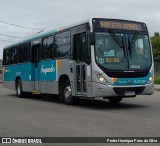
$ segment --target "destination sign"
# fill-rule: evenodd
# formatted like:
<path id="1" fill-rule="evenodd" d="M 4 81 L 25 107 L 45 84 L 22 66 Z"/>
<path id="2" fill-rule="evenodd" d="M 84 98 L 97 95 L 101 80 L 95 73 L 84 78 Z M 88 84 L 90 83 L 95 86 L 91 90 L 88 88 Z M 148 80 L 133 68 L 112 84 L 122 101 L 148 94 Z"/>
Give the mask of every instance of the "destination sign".
<path id="1" fill-rule="evenodd" d="M 108 28 L 119 29 L 134 30 L 141 30 L 142 29 L 140 24 L 130 23 L 124 22 L 126 23 L 122 22 L 108 21 L 100 21 L 100 27 L 103 28 Z"/>
<path id="2" fill-rule="evenodd" d="M 120 62 L 120 58 L 106 58 L 106 63 L 119 63 Z"/>
<path id="3" fill-rule="evenodd" d="M 98 29 L 99 28 L 113 29 L 126 30 L 141 31 L 147 31 L 146 25 L 143 23 L 134 22 L 130 21 L 119 20 L 115 20 L 99 19 L 93 19 L 93 27 Z"/>

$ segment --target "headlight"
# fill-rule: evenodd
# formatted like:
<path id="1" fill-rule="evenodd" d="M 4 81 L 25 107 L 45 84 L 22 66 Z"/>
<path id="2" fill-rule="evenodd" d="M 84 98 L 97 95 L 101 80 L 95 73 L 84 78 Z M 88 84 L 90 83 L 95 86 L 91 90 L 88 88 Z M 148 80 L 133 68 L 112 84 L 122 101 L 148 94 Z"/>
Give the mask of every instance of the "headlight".
<path id="1" fill-rule="evenodd" d="M 101 73 L 95 72 L 96 74 L 96 76 L 100 83 L 104 84 L 108 83 L 107 82 L 105 78 Z"/>
<path id="2" fill-rule="evenodd" d="M 149 78 L 149 79 L 147 83 L 149 84 L 153 82 L 154 80 L 154 75 L 152 73 L 150 77 Z"/>
<path id="3" fill-rule="evenodd" d="M 153 81 L 153 77 L 150 77 L 149 80 L 151 83 Z"/>
<path id="4" fill-rule="evenodd" d="M 105 80 L 106 79 L 102 76 L 100 76 L 99 79 L 100 82 L 104 82 Z"/>

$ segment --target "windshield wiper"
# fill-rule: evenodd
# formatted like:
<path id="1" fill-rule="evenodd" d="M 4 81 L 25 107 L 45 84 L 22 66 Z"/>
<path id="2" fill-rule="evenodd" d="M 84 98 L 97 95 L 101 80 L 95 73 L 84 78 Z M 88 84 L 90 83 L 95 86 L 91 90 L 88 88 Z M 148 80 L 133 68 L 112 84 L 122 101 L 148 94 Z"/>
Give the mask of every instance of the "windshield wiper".
<path id="1" fill-rule="evenodd" d="M 139 33 L 135 32 L 130 43 L 132 49 L 134 47 L 135 43 L 135 42 L 137 39 L 138 34 Z"/>
<path id="2" fill-rule="evenodd" d="M 127 40 L 128 42 L 128 48 L 131 59 L 132 58 L 131 45 L 131 41 L 130 43 L 129 36 Z"/>
<path id="3" fill-rule="evenodd" d="M 132 48 L 134 47 L 135 43 L 135 42 L 137 39 L 138 34 L 139 33 L 135 32 L 130 42 L 129 37 L 128 38 L 128 48 L 131 59 L 132 57 Z"/>
<path id="4" fill-rule="evenodd" d="M 119 47 L 123 49 L 124 56 L 126 59 L 125 47 L 123 38 L 122 36 L 122 40 L 118 37 L 117 36 L 115 33 L 110 30 L 108 31 L 111 36 L 116 43 L 117 43 Z"/>

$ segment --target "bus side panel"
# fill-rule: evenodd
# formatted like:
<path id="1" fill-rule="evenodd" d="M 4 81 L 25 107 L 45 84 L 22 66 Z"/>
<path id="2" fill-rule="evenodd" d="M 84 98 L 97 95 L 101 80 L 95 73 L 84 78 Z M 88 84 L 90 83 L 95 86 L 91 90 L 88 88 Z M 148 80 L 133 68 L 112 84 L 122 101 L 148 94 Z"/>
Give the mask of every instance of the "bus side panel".
<path id="1" fill-rule="evenodd" d="M 55 81 L 56 79 L 56 60 L 53 60 L 49 61 L 43 61 L 39 63 L 39 80 L 42 81 Z"/>
<path id="2" fill-rule="evenodd" d="M 74 61 L 67 58 L 68 59 L 63 59 L 57 60 L 57 80 L 59 80 L 60 76 L 63 75 L 67 75 L 69 79 L 71 86 L 72 91 L 72 95 L 76 94 L 75 93 L 75 89 L 74 78 L 75 76 L 74 71 L 75 73 L 74 65 Z"/>
<path id="3" fill-rule="evenodd" d="M 56 62 L 58 61 L 54 60 L 49 60 L 47 61 L 41 61 L 39 64 L 39 91 L 42 93 L 54 94 L 58 94 L 58 89 L 57 74 L 57 64 Z"/>
<path id="4" fill-rule="evenodd" d="M 30 92 L 34 91 L 33 90 L 33 82 L 31 81 L 32 77 L 32 72 L 33 68 L 31 63 L 27 64 L 26 63 L 23 67 L 23 64 L 21 69 L 20 69 L 22 73 L 21 77 L 20 75 L 22 82 L 23 91 Z"/>
<path id="5" fill-rule="evenodd" d="M 4 68 L 5 72 L 4 70 L 4 76 L 3 80 L 6 81 L 10 81 L 11 73 L 11 66 L 5 66 L 5 70 Z"/>
<path id="6" fill-rule="evenodd" d="M 11 90 L 15 90 L 15 81 L 11 80 L 11 76 L 12 72 L 11 71 L 13 67 L 14 66 L 5 66 L 3 70 L 3 87 L 7 88 Z"/>
<path id="7" fill-rule="evenodd" d="M 73 96 L 77 96 L 76 91 L 76 86 L 77 82 L 76 77 L 76 61 L 74 60 L 69 60 L 68 58 L 66 59 L 61 59 L 56 61 L 57 63 L 55 64 L 57 64 L 56 68 L 57 76 L 56 74 L 57 78 L 56 78 L 59 82 L 59 78 L 64 75 L 68 76 L 69 80 L 71 85 L 72 93 Z M 91 70 L 90 66 L 86 66 L 88 65 L 85 66 L 86 68 L 85 67 L 86 71 L 86 76 L 87 88 L 86 86 L 87 90 L 86 88 L 87 91 L 85 93 L 81 93 L 80 96 L 86 95 L 84 96 L 86 97 L 90 97 L 91 95 Z M 53 87 L 58 87 L 58 82 L 57 81 L 57 85 Z M 53 88 L 52 90 L 54 90 Z"/>
<path id="8" fill-rule="evenodd" d="M 53 60 L 47 61 L 43 61 L 39 63 L 39 80 L 40 80 L 39 84 L 39 88 L 41 93 L 54 94 L 59 94 L 58 83 L 59 79 L 61 75 L 67 75 L 70 81 L 72 89 L 72 94 L 74 91 L 74 83 L 73 85 L 74 77 L 74 73 L 70 71 L 70 68 L 74 67 L 74 61 L 68 59 L 68 58 L 66 59 Z"/>
<path id="9" fill-rule="evenodd" d="M 6 66 L 5 72 L 4 75 L 4 87 L 8 88 L 9 89 L 14 90 L 16 89 L 15 84 L 16 78 L 19 77 L 21 79 L 22 83 L 23 91 L 31 91 L 31 87 L 29 86 L 31 78 L 31 64 L 17 64 L 19 65 Z"/>

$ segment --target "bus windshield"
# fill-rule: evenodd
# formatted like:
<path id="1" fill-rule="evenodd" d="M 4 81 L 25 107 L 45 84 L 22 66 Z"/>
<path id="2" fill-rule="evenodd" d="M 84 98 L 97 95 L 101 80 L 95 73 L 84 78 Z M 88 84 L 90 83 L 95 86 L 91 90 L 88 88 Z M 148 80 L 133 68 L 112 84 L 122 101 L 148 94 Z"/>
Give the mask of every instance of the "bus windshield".
<path id="1" fill-rule="evenodd" d="M 107 32 L 96 32 L 95 35 L 95 53 L 96 61 L 98 65 L 110 70 L 143 70 L 147 69 L 152 66 L 151 65 L 152 61 L 151 56 L 151 49 L 150 47 L 148 35 L 144 33 L 138 32 L 131 32 L 127 33 L 121 32 L 115 32 L 109 31 Z"/>

